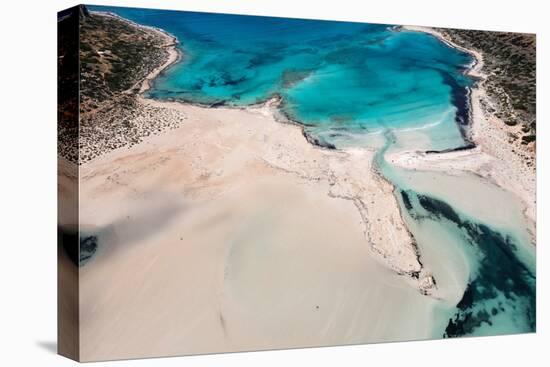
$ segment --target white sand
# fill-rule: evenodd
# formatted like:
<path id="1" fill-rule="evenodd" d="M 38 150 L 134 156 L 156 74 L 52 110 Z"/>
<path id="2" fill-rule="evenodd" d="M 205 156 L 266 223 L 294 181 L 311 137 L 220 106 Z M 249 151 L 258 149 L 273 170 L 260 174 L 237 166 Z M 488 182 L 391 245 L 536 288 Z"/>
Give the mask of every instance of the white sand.
<path id="1" fill-rule="evenodd" d="M 321 149 L 308 144 L 298 127 L 274 121 L 270 105 L 248 109 L 208 109 L 184 104 L 143 100 L 185 115 L 184 125 L 166 134 L 151 137 L 136 146 L 116 150 L 81 166 L 81 228 L 99 234 L 101 246 L 95 258 L 80 270 L 82 360 L 162 355 L 372 342 L 432 337 L 435 299 L 420 294 L 421 282 L 394 273 L 421 270 L 389 184 L 377 177 L 371 170 L 372 151 L 346 153 Z M 409 318 L 403 307 L 415 313 L 415 318 Z"/>
<path id="2" fill-rule="evenodd" d="M 387 158 L 390 163 L 408 170 L 402 174 L 403 181 L 411 188 L 418 192 L 428 194 L 443 199 L 458 210 L 474 218 L 497 228 L 526 230 L 533 234 L 535 223 L 526 206 L 527 201 L 521 195 L 521 186 L 513 186 L 514 181 L 508 178 L 514 175 L 513 168 L 498 159 L 485 153 L 479 147 L 472 150 L 438 154 L 427 154 L 420 152 L 399 152 L 388 154 Z"/>

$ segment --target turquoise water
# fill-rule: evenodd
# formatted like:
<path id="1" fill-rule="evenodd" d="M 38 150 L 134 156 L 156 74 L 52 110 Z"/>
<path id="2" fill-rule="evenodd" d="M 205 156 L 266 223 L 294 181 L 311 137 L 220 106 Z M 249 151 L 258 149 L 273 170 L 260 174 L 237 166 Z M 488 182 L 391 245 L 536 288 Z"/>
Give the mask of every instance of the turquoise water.
<path id="1" fill-rule="evenodd" d="M 148 94 L 152 98 L 181 100 L 207 104 L 246 105 L 263 101 L 276 94 L 281 95 L 285 102 L 282 108 L 289 116 L 307 125 L 309 131 L 323 141 L 338 146 L 345 146 L 356 135 L 366 136 L 380 132 L 382 128 L 406 129 L 426 127 L 424 133 L 432 139 L 431 149 L 453 148 L 465 144 L 456 121 L 466 106 L 453 104 L 453 99 L 464 94 L 471 81 L 464 74 L 465 67 L 472 61 L 469 55 L 448 47 L 432 36 L 416 32 L 396 31 L 391 26 L 356 23 L 154 10 L 123 8 L 92 7 L 92 9 L 109 10 L 138 23 L 162 28 L 180 39 L 184 60 L 171 68 L 157 80 Z"/>
<path id="2" fill-rule="evenodd" d="M 275 95 L 283 97 L 282 111 L 305 126 L 306 131 L 322 145 L 334 148 L 354 146 L 373 147 L 373 137 L 384 140 L 384 146 L 377 154 L 376 163 L 382 174 L 394 184 L 404 213 L 414 222 L 413 235 L 428 221 L 437 225 L 452 238 L 452 244 L 467 260 L 471 269 L 462 299 L 455 305 L 441 305 L 439 312 L 449 320 L 446 328 L 434 331 L 435 337 L 452 337 L 466 335 L 491 335 L 535 331 L 535 272 L 533 247 L 512 229 L 498 228 L 454 209 L 445 200 L 411 190 L 401 178 L 407 172 L 393 167 L 386 162 L 383 154 L 395 144 L 395 135 L 408 130 L 420 134 L 422 142 L 407 142 L 420 149 L 453 149 L 469 143 L 464 137 L 464 129 L 468 123 L 468 88 L 473 82 L 464 73 L 473 60 L 469 55 L 449 47 L 432 36 L 422 33 L 399 30 L 392 26 L 310 20 L 105 7 L 89 7 L 93 10 L 110 11 L 141 24 L 158 27 L 176 36 L 184 55 L 183 60 L 166 71 L 147 93 L 152 98 L 178 100 L 209 105 L 246 105 L 261 102 Z"/>
<path id="3" fill-rule="evenodd" d="M 427 193 L 414 192 L 403 178 L 407 175 L 407 170 L 392 166 L 384 158 L 386 152 L 395 145 L 395 135 L 389 130 L 385 130 L 385 145 L 376 154 L 375 163 L 381 173 L 395 185 L 402 210 L 410 220 L 414 220 L 414 226 L 409 226 L 409 230 L 417 237 L 426 222 L 430 222 L 449 235 L 444 239 L 453 243 L 445 246 L 456 247 L 466 260 L 469 271 L 468 284 L 459 302 L 453 308 L 443 303 L 436 313 L 451 315 L 442 337 L 502 335 L 506 334 L 532 332 L 536 327 L 536 261 L 534 248 L 520 228 L 501 228 L 481 221 L 472 216 L 457 210 L 442 199 Z M 419 243 L 421 255 L 428 245 Z M 434 234 L 433 242 L 438 246 L 444 246 L 437 243 L 440 239 Z"/>

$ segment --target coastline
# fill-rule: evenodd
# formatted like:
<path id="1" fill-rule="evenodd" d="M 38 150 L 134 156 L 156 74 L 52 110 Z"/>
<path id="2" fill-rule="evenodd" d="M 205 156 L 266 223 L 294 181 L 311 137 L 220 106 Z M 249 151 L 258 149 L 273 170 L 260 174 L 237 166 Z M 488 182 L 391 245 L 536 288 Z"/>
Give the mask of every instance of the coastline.
<path id="1" fill-rule="evenodd" d="M 468 162 L 461 169 L 478 174 L 496 185 L 509 191 L 520 199 L 525 205 L 524 213 L 530 224 L 534 244 L 534 223 L 536 219 L 536 183 L 532 178 L 534 174 L 534 168 L 530 170 L 526 168 L 520 157 L 515 154 L 514 149 L 510 144 L 506 132 L 497 126 L 507 126 L 486 110 L 488 96 L 483 87 L 483 82 L 487 77 L 482 53 L 476 50 L 467 48 L 457 44 L 444 34 L 431 27 L 406 25 L 399 27 L 403 29 L 431 34 L 446 44 L 473 56 L 472 65 L 468 66 L 466 73 L 477 80 L 473 86 L 468 88 L 470 107 L 470 120 L 469 137 L 476 146 L 464 147 L 465 151 L 478 147 L 484 153 L 497 160 L 481 159 L 485 162 L 492 161 L 491 169 L 475 163 L 475 159 L 481 153 L 475 152 L 470 155 L 455 154 L 458 152 L 440 152 L 431 157 L 430 161 L 452 161 L 458 156 Z M 143 94 L 151 88 L 153 80 L 159 75 L 182 58 L 182 52 L 177 46 L 178 42 L 177 38 L 163 30 L 147 26 L 143 26 L 120 17 L 115 14 L 107 13 L 136 26 L 158 32 L 167 38 L 166 49 L 169 57 L 164 64 L 159 66 L 140 83 L 139 96 L 142 100 L 146 99 Z M 276 95 L 261 103 L 253 106 L 241 107 L 227 107 L 241 109 L 260 107 L 264 105 L 269 106 L 279 122 L 286 123 L 299 127 L 304 137 L 309 143 L 325 149 L 335 149 L 330 146 L 326 146 L 317 141 L 307 133 L 304 125 L 281 114 L 277 107 L 281 100 Z M 401 152 L 403 159 L 397 159 L 393 154 L 391 159 L 401 163 L 406 160 L 409 164 L 405 168 L 417 168 L 430 169 L 422 162 L 411 164 L 411 158 L 415 157 L 418 161 L 425 159 L 422 154 L 416 155 L 412 152 Z M 177 103 L 188 104 L 206 108 L 213 108 L 217 107 L 179 101 L 173 101 Z M 457 171 L 456 164 L 451 164 L 446 168 L 450 171 Z M 437 168 L 441 171 L 445 168 Z"/>
<path id="2" fill-rule="evenodd" d="M 473 64 L 468 67 L 467 74 L 475 78 L 484 79 L 486 78 L 486 74 L 482 72 L 483 66 L 484 66 L 483 55 L 479 51 L 471 49 L 466 48 L 457 44 L 447 37 L 442 33 L 432 27 L 422 26 L 403 25 L 399 27 L 406 30 L 411 31 L 421 32 L 433 35 L 441 41 L 451 47 L 457 49 L 461 51 L 469 54 L 473 56 Z"/>
<path id="3" fill-rule="evenodd" d="M 116 149 L 127 149 L 142 142 L 147 137 L 175 129 L 185 121 L 184 116 L 167 109 L 157 109 L 144 105 L 137 100 L 141 89 L 146 90 L 151 82 L 169 67 L 183 57 L 177 46 L 177 38 L 162 30 L 152 27 L 139 25 L 110 12 L 91 11 L 81 19 L 83 27 L 89 26 L 87 36 L 82 39 L 83 45 L 82 57 L 92 60 L 96 60 L 100 67 L 108 72 L 96 73 L 89 67 L 90 62 L 84 64 L 83 80 L 90 85 L 95 84 L 103 87 L 83 88 L 81 94 L 80 127 L 78 143 L 79 149 L 78 164 L 83 165 L 97 157 Z M 120 30 L 120 38 L 136 43 L 138 48 L 131 44 L 130 49 L 140 53 L 135 62 L 128 62 L 126 55 L 129 51 L 123 42 L 122 46 L 115 46 L 116 39 L 97 31 L 92 27 L 105 27 L 104 23 L 115 24 Z M 112 77 L 113 60 L 118 60 L 119 69 L 123 65 L 122 77 Z M 148 43 L 147 47 L 142 46 L 144 42 Z"/>
<path id="4" fill-rule="evenodd" d="M 158 32 L 162 35 L 168 38 L 165 48 L 168 55 L 166 62 L 155 69 L 140 83 L 141 85 L 138 92 L 142 96 L 146 91 L 152 87 L 153 81 L 170 67 L 178 62 L 183 58 L 183 54 L 177 46 L 178 42 L 177 38 L 161 30 L 155 29 L 157 28 L 152 28 L 153 30 Z"/>
<path id="5" fill-rule="evenodd" d="M 137 91 L 137 101 L 144 106 L 160 110 L 178 111 L 186 120 L 193 119 L 193 110 L 202 109 L 206 112 L 225 109 L 243 112 L 243 120 L 249 120 L 248 115 L 260 114 L 280 125 L 282 129 L 299 129 L 305 143 L 324 154 L 337 157 L 340 162 L 346 160 L 353 161 L 359 157 L 370 162 L 368 172 L 363 172 L 364 178 L 352 174 L 353 168 L 349 168 L 339 176 L 335 174 L 335 170 L 326 170 L 319 176 L 320 167 L 313 171 L 298 171 L 284 163 L 265 162 L 270 166 L 301 178 L 313 176 L 316 181 L 324 180 L 330 183 L 331 188 L 327 194 L 331 199 L 352 201 L 363 222 L 363 232 L 369 249 L 377 260 L 400 275 L 405 276 L 407 282 L 419 289 L 422 294 L 428 295 L 435 291 L 435 281 L 429 270 L 423 267 L 420 253 L 413 235 L 406 228 L 399 205 L 394 195 L 394 186 L 373 167 L 374 151 L 369 149 L 358 149 L 351 152 L 338 151 L 317 141 L 306 132 L 306 126 L 283 114 L 278 107 L 282 101 L 280 97 L 276 95 L 269 98 L 264 102 L 248 106 L 209 106 L 183 101 L 166 101 L 145 97 L 145 93 L 152 85 L 153 80 L 182 58 L 182 53 L 177 46 L 179 42 L 176 37 L 155 27 L 143 26 L 143 28 L 161 34 L 166 40 L 165 49 L 168 55 L 166 62 L 156 68 L 134 87 L 130 91 Z M 342 192 L 338 192 L 338 181 L 345 181 L 349 179 L 358 181 L 351 184 L 346 182 Z M 108 16 L 114 16 L 140 29 L 141 25 L 109 13 L 104 13 Z M 290 159 L 298 160 L 302 157 L 298 155 Z M 375 197 L 383 194 L 382 200 Z M 382 238 L 389 238 L 389 241 L 381 241 Z M 236 127 L 235 132 L 243 129 Z M 393 225 L 395 230 L 388 230 Z M 144 143 L 150 138 L 145 138 Z M 395 232 L 389 234 L 383 232 Z"/>
<path id="6" fill-rule="evenodd" d="M 130 93 L 138 88 L 137 91 L 141 95 L 152 87 L 153 80 L 166 71 L 169 67 L 178 62 L 183 58 L 183 53 L 177 46 L 179 42 L 176 36 L 173 35 L 160 28 L 149 26 L 139 24 L 111 12 L 99 11 L 90 11 L 91 14 L 115 18 L 134 27 L 141 29 L 146 29 L 159 35 L 166 40 L 164 45 L 167 55 L 167 59 L 163 64 L 159 65 L 142 80 L 125 92 Z"/>
<path id="7" fill-rule="evenodd" d="M 526 167 L 522 159 L 516 152 L 517 147 L 512 145 L 504 124 L 494 114 L 487 111 L 486 106 L 490 105 L 489 99 L 483 85 L 483 81 L 487 78 L 487 73 L 484 69 L 483 56 L 481 52 L 463 47 L 455 43 L 443 34 L 434 28 L 421 26 L 402 26 L 403 29 L 430 34 L 449 45 L 473 56 L 474 64 L 467 69 L 467 74 L 477 79 L 474 86 L 470 87 L 470 135 L 475 147 L 456 152 L 434 153 L 429 153 L 417 151 L 408 151 L 391 154 L 390 160 L 401 167 L 411 169 L 431 170 L 455 172 L 464 171 L 476 174 L 510 192 L 521 200 L 524 206 L 524 214 L 529 223 L 529 230 L 531 237 L 531 242 L 535 245 L 536 197 L 536 181 L 535 167 Z"/>

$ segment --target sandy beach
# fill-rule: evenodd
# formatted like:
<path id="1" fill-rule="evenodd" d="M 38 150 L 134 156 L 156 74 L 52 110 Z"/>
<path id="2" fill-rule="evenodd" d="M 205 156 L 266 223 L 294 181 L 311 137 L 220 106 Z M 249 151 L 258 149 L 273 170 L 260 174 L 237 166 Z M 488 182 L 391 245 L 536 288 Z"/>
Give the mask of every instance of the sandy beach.
<path id="1" fill-rule="evenodd" d="M 96 159 L 82 167 L 84 172 L 102 163 L 107 166 L 123 157 L 130 156 L 137 150 L 154 151 L 154 147 L 165 149 L 170 146 L 170 142 L 177 142 L 181 145 L 189 139 L 189 133 L 193 128 L 200 129 L 193 134 L 192 144 L 196 145 L 199 138 L 203 144 L 209 144 L 209 137 L 215 129 L 218 141 L 214 145 L 218 147 L 237 139 L 235 143 L 238 147 L 247 146 L 256 161 L 255 167 L 261 162 L 265 167 L 299 179 L 326 185 L 323 191 L 325 195 L 337 201 L 350 201 L 355 208 L 353 213 L 361 218 L 362 230 L 371 248 L 385 264 L 399 273 L 417 276 L 422 269 L 414 245 L 414 240 L 404 227 L 393 192 L 393 186 L 380 177 L 372 166 L 374 150 L 355 149 L 344 152 L 324 149 L 310 144 L 304 136 L 302 126 L 288 121 L 278 113 L 277 108 L 279 101 L 276 97 L 264 103 L 244 108 L 209 108 L 181 102 L 165 102 L 146 98 L 142 95 L 151 87 L 151 81 L 167 68 L 179 60 L 182 56 L 172 35 L 152 27 L 143 27 L 164 37 L 166 41 L 165 46 L 168 57 L 164 63 L 153 70 L 147 77 L 127 92 L 139 91 L 137 99 L 144 109 L 135 118 L 141 127 L 155 126 L 154 120 L 176 121 L 169 128 L 171 133 L 148 137 L 142 143 L 114 150 Z M 186 157 L 194 163 L 185 165 L 198 169 L 200 178 L 210 177 L 211 172 L 221 172 L 225 169 L 216 161 L 211 168 L 199 153 L 188 151 Z M 181 183 L 190 184 L 192 177 L 181 177 Z M 261 136 L 261 140 L 252 145 L 251 136 Z M 254 176 L 256 167 L 241 172 L 245 177 L 249 171 Z M 244 161 L 249 157 L 236 155 Z M 221 127 L 226 135 L 219 136 Z M 385 223 L 393 224 L 391 226 L 379 225 Z M 222 126 L 211 125 L 214 121 Z M 205 199 L 214 198 L 207 195 Z M 141 26 L 128 22 L 137 27 Z"/>
<path id="2" fill-rule="evenodd" d="M 372 152 L 352 155 L 321 149 L 308 143 L 299 128 L 275 121 L 268 106 L 255 109 L 208 109 L 189 105 L 143 101 L 174 109 L 185 116 L 185 124 L 169 133 L 153 137 L 128 149 L 116 150 L 81 166 L 81 224 L 99 233 L 102 246 L 93 262 L 80 270 L 83 356 L 123 356 L 138 352 L 151 340 L 163 340 L 173 346 L 173 353 L 272 348 L 313 345 L 328 345 L 336 341 L 353 343 L 398 339 L 405 328 L 382 330 L 384 315 L 395 317 L 403 288 L 413 305 L 433 302 L 419 292 L 418 287 L 430 291 L 431 283 L 423 272 L 417 281 L 410 274 L 422 271 L 409 234 L 404 226 L 390 185 L 378 178 L 371 170 Z M 140 304 L 139 313 L 163 309 L 165 313 L 143 322 L 149 332 L 147 336 L 126 335 L 140 319 L 138 313 L 132 314 L 132 304 Z M 403 323 L 417 322 L 420 336 L 429 337 L 429 311 L 424 320 L 408 320 L 403 314 Z M 104 330 L 121 330 L 122 335 L 111 335 L 120 342 L 106 343 Z M 293 332 L 279 330 L 281 323 L 296 325 Z M 164 308 L 158 303 L 167 297 L 171 299 Z M 112 283 L 112 292 L 105 292 L 105 285 Z M 163 343 L 163 353 L 172 350 Z M 242 325 L 233 335 L 234 324 Z M 246 318 L 249 328 L 241 328 Z M 130 269 L 141 269 L 138 275 Z M 158 338 L 150 336 L 158 330 Z"/>

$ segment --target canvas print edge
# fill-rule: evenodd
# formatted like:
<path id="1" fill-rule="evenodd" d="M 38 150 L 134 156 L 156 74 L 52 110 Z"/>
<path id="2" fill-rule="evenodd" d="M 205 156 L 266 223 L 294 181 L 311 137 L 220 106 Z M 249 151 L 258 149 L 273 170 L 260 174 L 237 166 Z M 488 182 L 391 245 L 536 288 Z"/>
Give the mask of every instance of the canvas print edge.
<path id="1" fill-rule="evenodd" d="M 418 170 L 436 167 L 440 170 L 470 171 L 483 177 L 488 177 L 502 187 L 509 187 L 510 180 L 515 183 L 513 190 L 526 206 L 524 213 L 529 220 L 527 235 L 533 236 L 529 242 L 534 243 L 535 207 L 535 191 L 534 178 L 535 160 L 534 71 L 528 61 L 511 56 L 523 75 L 516 84 L 508 80 L 508 75 L 502 71 L 497 58 L 491 59 L 484 58 L 472 48 L 491 52 L 491 45 L 487 45 L 474 31 L 448 30 L 409 26 L 402 29 L 433 34 L 456 49 L 461 49 L 473 55 L 476 60 L 467 71 L 470 76 L 485 81 L 485 89 L 470 88 L 468 98 L 464 103 L 471 103 L 466 110 L 465 121 L 479 113 L 496 117 L 516 133 L 515 137 L 501 127 L 497 127 L 483 119 L 479 119 L 477 136 L 471 139 L 477 144 L 462 146 L 452 151 L 441 149 L 392 153 L 382 148 L 382 153 L 373 155 L 373 166 L 367 166 L 360 174 L 376 180 L 371 171 L 382 170 L 382 179 L 378 178 L 377 191 L 389 193 L 394 192 L 391 181 L 386 183 L 384 176 L 392 177 L 393 172 L 384 170 L 384 158 L 403 168 Z M 430 211 L 434 216 L 450 221 L 463 228 L 470 226 L 469 232 L 471 236 L 494 236 L 490 230 L 462 218 L 442 201 L 401 189 L 394 195 L 384 196 L 387 201 L 383 203 L 379 197 L 374 205 L 369 205 L 368 198 L 376 193 L 365 192 L 367 196 L 356 199 L 357 193 L 335 180 L 329 195 L 350 201 L 363 219 L 361 226 L 366 226 L 367 239 L 371 244 L 371 250 L 378 253 L 379 259 L 385 266 L 402 275 L 425 295 L 437 291 L 437 283 L 431 273 L 424 269 L 414 237 L 407 228 L 411 225 L 406 220 L 414 220 L 416 207 Z M 70 125 L 62 125 L 60 137 L 70 136 L 70 140 L 60 142 L 61 155 L 66 158 L 60 164 L 68 163 L 62 170 L 72 171 L 74 180 L 68 182 L 62 197 L 66 198 L 68 186 L 73 188 L 72 195 L 79 192 L 80 167 L 87 162 L 95 160 L 105 153 L 125 147 L 137 145 L 151 134 L 152 127 L 147 125 L 134 124 L 131 137 L 121 133 L 113 140 L 110 131 L 80 135 L 79 121 L 69 114 Z M 130 84 L 134 80 L 114 80 L 112 87 L 127 90 L 138 95 L 147 108 L 142 114 L 169 106 L 172 112 L 169 118 L 156 119 L 163 122 L 157 131 L 167 131 L 178 128 L 190 115 L 194 107 L 221 111 L 217 118 L 231 118 L 231 110 L 236 108 L 219 102 L 195 101 L 186 110 L 182 110 L 172 102 L 161 101 L 158 97 L 141 98 L 149 89 L 154 79 L 160 77 L 164 70 L 178 61 L 182 56 L 178 50 L 175 37 L 161 33 L 165 40 L 164 46 L 151 55 L 149 69 L 136 83 Z M 284 134 L 296 128 L 297 133 L 291 142 L 299 145 L 298 139 L 303 137 L 311 145 L 324 152 L 341 149 L 334 144 L 298 122 L 281 107 L 286 101 L 277 94 L 264 101 L 248 105 L 256 114 L 275 115 L 275 122 L 287 124 Z M 69 259 L 78 266 L 84 265 L 93 255 L 97 248 L 97 238 L 92 234 L 83 236 L 78 229 L 76 237 L 66 234 L 68 218 L 79 226 L 78 201 L 69 206 L 73 212 L 62 219 L 63 224 L 60 228 L 60 257 L 70 254 Z M 381 218 L 401 230 L 396 232 L 400 237 L 393 243 L 379 243 L 373 238 L 388 227 L 371 225 L 365 217 L 369 215 Z M 88 114 L 93 121 L 94 102 L 93 98 L 86 100 L 92 93 L 85 93 L 78 103 L 79 113 Z M 446 332 L 450 335 L 458 332 L 463 322 L 460 318 L 471 314 L 467 300 L 462 298 L 465 313 L 450 322 Z M 276 157 L 270 157 L 272 161 L 265 162 L 272 168 L 281 170 L 294 168 L 296 162 L 279 162 Z M 130 108 L 135 108 L 134 99 L 123 94 L 115 96 L 122 107 L 127 103 Z M 80 267 L 70 278 L 60 273 L 60 288 L 67 289 L 62 283 L 66 279 L 76 279 L 75 286 L 78 290 Z M 492 156 L 499 155 L 504 157 L 505 165 L 491 161 L 484 150 L 489 150 Z M 349 149 L 357 155 L 352 166 L 360 166 L 359 162 L 371 158 Z M 299 167 L 300 174 L 313 176 L 321 174 L 306 167 Z M 80 359 L 73 344 L 65 353 L 75 359 Z M 73 330 L 78 330 L 80 318 L 72 314 Z M 302 75 L 289 76 L 289 84 L 303 79 Z M 92 83 L 79 87 L 91 90 L 102 91 Z M 517 149 L 511 149 L 494 137 L 502 138 Z M 79 303 L 78 291 L 72 292 L 73 298 L 72 304 Z M 489 79 L 483 72 L 483 67 L 494 70 Z M 349 176 L 348 167 L 341 166 L 347 178 L 354 179 L 353 175 Z M 477 134 L 466 127 L 461 134 Z M 110 95 L 93 97 L 99 100 L 114 97 Z M 279 133 L 276 127 L 270 127 L 269 134 Z M 402 208 L 415 210 L 408 214 L 402 212 Z M 70 213 L 70 209 L 64 208 L 60 213 Z M 312 161 L 320 157 L 312 153 Z M 517 119 L 525 122 L 518 127 Z M 93 123 L 102 124 L 98 117 Z M 62 314 L 70 314 L 65 307 Z M 144 28 L 149 31 L 160 32 L 154 29 Z M 524 55 L 527 60 L 534 55 Z M 503 85 L 510 89 L 503 92 Z M 461 45 L 468 45 L 472 47 L 466 49 Z M 60 206 L 67 203 L 62 199 Z M 511 222 L 517 218 L 508 218 Z M 402 243 L 409 243 L 403 248 Z M 459 95 L 456 102 L 460 104 Z M 493 104 L 487 105 L 489 99 Z M 474 298 L 480 295 L 469 295 Z M 239 105 L 236 110 L 243 109 Z"/>

